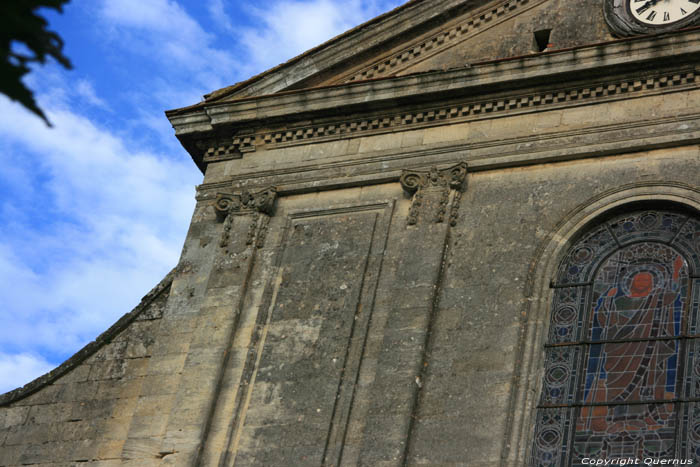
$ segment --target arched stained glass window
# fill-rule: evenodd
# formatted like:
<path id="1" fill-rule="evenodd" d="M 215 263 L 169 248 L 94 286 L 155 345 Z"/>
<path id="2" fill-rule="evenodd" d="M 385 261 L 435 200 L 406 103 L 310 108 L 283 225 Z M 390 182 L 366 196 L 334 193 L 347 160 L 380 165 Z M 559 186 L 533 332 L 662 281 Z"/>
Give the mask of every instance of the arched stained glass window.
<path id="1" fill-rule="evenodd" d="M 700 218 L 680 212 L 645 210 L 615 217 L 590 229 L 569 249 L 552 284 L 554 294 L 546 352 L 544 384 L 538 407 L 532 455 L 532 466 L 579 466 L 586 459 L 651 458 L 700 460 Z"/>

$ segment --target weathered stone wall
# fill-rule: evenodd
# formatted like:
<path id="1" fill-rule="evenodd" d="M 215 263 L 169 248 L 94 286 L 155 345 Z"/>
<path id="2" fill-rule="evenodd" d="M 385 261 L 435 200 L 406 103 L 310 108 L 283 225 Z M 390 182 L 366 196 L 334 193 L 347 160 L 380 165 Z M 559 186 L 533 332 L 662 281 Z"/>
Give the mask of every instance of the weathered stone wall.
<path id="1" fill-rule="evenodd" d="M 425 195 L 417 208 L 417 223 L 408 226 L 413 204 L 398 182 L 314 193 L 281 196 L 268 226 L 263 255 L 253 268 L 248 294 L 253 296 L 244 310 L 234 344 L 248 343 L 248 358 L 232 358 L 220 394 L 206 452 L 207 465 L 215 465 L 224 456 L 240 465 L 282 465 L 290 460 L 301 465 L 334 464 L 339 457 L 338 438 L 343 436 L 342 465 L 400 465 L 405 455 L 409 464 L 496 466 L 510 451 L 527 450 L 527 445 L 509 446 L 517 417 L 529 412 L 512 401 L 523 388 L 520 378 L 537 387 L 539 375 L 536 371 L 521 375 L 525 349 L 523 340 L 532 301 L 548 299 L 533 293 L 530 274 L 538 253 L 568 216 L 606 194 L 656 183 L 671 192 L 679 185 L 697 196 L 698 147 L 694 144 L 652 151 L 619 153 L 631 145 L 650 145 L 668 133 L 676 140 L 696 126 L 693 120 L 699 108 L 697 91 L 684 90 L 675 93 L 551 110 L 377 136 L 256 152 L 255 156 L 210 165 L 201 192 L 257 177 L 257 186 L 307 183 L 309 172 L 342 161 L 368 161 L 404 151 L 422 151 L 416 158 L 426 166 L 467 160 L 470 168 L 454 226 L 435 222 L 443 191 Z M 526 153 L 552 162 L 504 168 Z M 372 250 L 383 244 L 380 264 L 371 265 Z M 431 156 L 428 150 L 448 145 L 460 147 Z M 363 303 L 359 284 L 372 291 L 372 300 Z M 349 359 L 341 374 L 333 373 L 344 357 Z M 240 236 L 248 232 L 247 221 L 238 221 Z M 354 316 L 355 324 L 350 331 L 347 317 Z M 357 381 L 348 397 L 348 381 Z M 509 465 L 522 465 L 522 457 Z M 521 429 L 530 430 L 527 419 Z"/>
<path id="2" fill-rule="evenodd" d="M 149 387 L 158 384 L 150 374 L 155 372 L 153 368 L 148 369 L 152 359 L 163 353 L 162 341 L 157 343 L 155 339 L 169 292 L 170 283 L 168 277 L 135 310 L 66 363 L 49 374 L 26 386 L 3 396 L 0 412 L 0 465 L 73 465 L 90 461 L 95 465 L 121 465 L 122 454 L 131 424 L 138 423 L 137 415 L 146 408 L 144 397 Z"/>
<path id="3" fill-rule="evenodd" d="M 542 246 L 570 214 L 607 193 L 650 184 L 694 187 L 697 196 L 698 147 L 693 145 L 679 148 L 470 173 L 455 227 L 434 223 L 432 218 L 439 208 L 424 202 L 416 226 L 406 225 L 411 204 L 395 183 L 280 198 L 266 243 L 279 258 L 260 294 L 269 297 L 247 310 L 246 322 L 258 321 L 258 336 L 253 325 L 240 328 L 256 361 L 238 359 L 234 370 L 245 395 L 217 413 L 217 444 L 212 446 L 208 465 L 216 465 L 222 452 L 239 465 L 319 465 L 335 452 L 329 446 L 345 430 L 342 465 L 399 465 L 405 453 L 409 464 L 500 466 L 515 414 L 525 410 L 512 405 L 523 355 L 522 338 L 533 292 L 527 289 L 533 264 Z M 348 391 L 347 380 L 356 381 L 350 414 L 338 415 Z M 385 243 L 380 265 L 369 266 L 373 245 Z M 377 229 L 375 217 L 391 208 L 391 226 Z M 358 287 L 362 283 L 374 293 L 374 300 L 363 304 Z M 355 318 L 354 336 L 348 341 L 348 321 Z M 335 374 L 344 358 L 349 358 L 344 375 Z M 537 387 L 538 373 L 526 375 Z M 380 268 L 378 279 L 371 267 Z"/>
<path id="4" fill-rule="evenodd" d="M 433 210 L 424 205 L 415 227 L 407 225 L 410 203 L 397 183 L 280 198 L 262 249 L 244 243 L 249 218 L 236 219 L 240 243 L 233 238 L 228 253 L 216 259 L 206 290 L 188 286 L 179 301 L 171 297 L 168 320 L 159 317 L 168 293 L 164 293 L 112 341 L 52 384 L 1 409 L 3 425 L 0 465 L 66 465 L 87 461 L 91 465 L 193 465 L 210 406 L 217 403 L 201 465 L 217 465 L 225 454 L 238 465 L 317 465 L 342 451 L 343 465 L 399 465 L 410 429 L 408 465 L 499 466 L 513 415 L 510 405 L 522 352 L 521 336 L 529 308 L 528 275 L 542 243 L 571 212 L 604 193 L 649 182 L 683 184 L 697 188 L 698 146 L 623 155 L 469 173 L 457 220 L 447 236 L 446 225 L 432 223 Z M 216 303 L 239 293 L 235 271 L 243 269 L 250 279 L 236 330 L 235 310 Z M 187 243 L 199 249 L 218 244 L 220 232 L 194 228 Z M 205 362 L 215 354 L 222 362 L 227 350 L 231 352 L 224 372 Z M 178 271 L 176 282 L 194 284 L 195 268 Z M 201 292 L 208 306 L 187 306 Z M 223 336 L 235 331 L 230 350 Z M 259 258 L 249 269 L 245 264 L 253 255 Z M 211 215 L 202 220 L 220 228 Z"/>
<path id="5" fill-rule="evenodd" d="M 508 432 L 515 416 L 522 414 L 525 407 L 511 404 L 511 397 L 517 390 L 519 366 L 525 357 L 522 335 L 528 322 L 535 319 L 531 301 L 544 300 L 545 308 L 551 299 L 532 290 L 533 263 L 539 261 L 538 250 L 551 241 L 550 237 L 567 218 L 600 197 L 650 184 L 668 184 L 667 192 L 675 185 L 687 185 L 698 203 L 698 166 L 700 151 L 696 145 L 688 147 L 504 170 L 486 171 L 472 174 L 462 202 L 460 217 L 449 244 L 439 301 L 428 351 L 429 359 L 410 450 L 409 464 L 497 466 L 509 440 Z M 523 385 L 539 387 L 540 373 L 523 374 Z M 653 205 L 655 195 L 646 195 L 646 207 Z M 545 349 L 541 346 L 534 351 L 542 355 Z"/>
<path id="6" fill-rule="evenodd" d="M 591 199 L 622 187 L 652 183 L 697 187 L 697 145 L 594 157 L 509 168 L 493 167 L 493 157 L 502 157 L 516 138 L 531 138 L 527 147 L 534 152 L 542 141 L 563 153 L 580 143 L 575 132 L 599 130 L 587 144 L 593 147 L 609 137 L 613 148 L 640 137 L 657 138 L 670 118 L 676 130 L 695 121 L 675 122 L 700 110 L 697 91 L 682 92 L 465 123 L 341 141 L 279 149 L 209 166 L 181 262 L 168 294 L 164 292 L 121 333 L 75 368 L 36 392 L 0 409 L 3 426 L 0 465 L 57 464 L 84 461 L 105 465 L 208 465 L 235 459 L 236 465 L 327 465 L 399 465 L 405 456 L 409 464 L 495 466 L 507 450 L 514 415 L 524 409 L 512 405 L 523 351 L 522 337 L 532 293 L 525 288 L 538 249 L 566 217 Z M 471 166 L 463 188 L 449 190 L 444 222 L 436 223 L 445 186 L 423 193 L 422 204 L 412 207 L 411 196 L 396 182 L 278 197 L 274 212 L 240 211 L 228 225 L 216 216 L 213 197 L 232 174 L 268 173 L 390 153 L 479 142 L 481 148 L 448 150 L 419 161 L 421 166 L 466 160 Z M 656 122 L 626 134 L 627 123 L 651 118 Z M 268 175 L 276 185 L 280 176 L 295 182 L 295 174 Z M 449 223 L 455 198 L 454 227 Z"/>
<path id="7" fill-rule="evenodd" d="M 525 464 L 542 367 L 542 334 L 547 324 L 551 270 L 568 242 L 585 224 L 608 210 L 659 202 L 699 209 L 700 78 L 693 62 L 674 61 L 672 52 L 697 59 L 698 31 L 480 66 L 472 69 L 320 89 L 223 104 L 174 116 L 183 141 L 200 142 L 206 172 L 180 262 L 165 287 L 79 360 L 30 387 L 0 399 L 0 465 L 130 465 L 134 466 L 309 465 L 520 467 Z M 202 137 L 215 130 L 232 135 Z M 368 94 L 378 101 L 365 106 Z"/>

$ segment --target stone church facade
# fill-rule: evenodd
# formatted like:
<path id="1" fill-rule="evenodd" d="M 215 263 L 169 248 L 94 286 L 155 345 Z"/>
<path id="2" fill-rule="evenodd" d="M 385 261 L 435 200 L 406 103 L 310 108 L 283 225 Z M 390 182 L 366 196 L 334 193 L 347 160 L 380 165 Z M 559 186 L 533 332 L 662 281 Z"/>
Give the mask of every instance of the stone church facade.
<path id="1" fill-rule="evenodd" d="M 26 386 L 0 396 L 0 466 L 254 466 L 585 466 L 590 459 L 650 458 L 700 463 L 700 308 L 700 29 L 695 27 L 700 10 L 696 0 L 414 0 L 260 75 L 207 95 L 202 103 L 167 112 L 176 134 L 204 175 L 180 263 L 135 309 L 63 365 Z"/>

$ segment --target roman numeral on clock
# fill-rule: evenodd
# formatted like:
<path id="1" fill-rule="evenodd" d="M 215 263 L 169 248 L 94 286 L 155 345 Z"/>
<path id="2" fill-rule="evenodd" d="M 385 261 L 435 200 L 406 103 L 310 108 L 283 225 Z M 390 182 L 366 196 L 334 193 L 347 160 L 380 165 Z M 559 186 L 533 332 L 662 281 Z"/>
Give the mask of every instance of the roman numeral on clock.
<path id="1" fill-rule="evenodd" d="M 678 27 L 685 25 L 692 19 L 700 19 L 700 0 L 604 0 L 612 4 L 624 3 L 626 6 L 626 15 L 631 15 L 631 19 L 635 20 L 650 31 L 659 26 L 663 26 L 663 30 L 667 30 L 676 23 Z"/>

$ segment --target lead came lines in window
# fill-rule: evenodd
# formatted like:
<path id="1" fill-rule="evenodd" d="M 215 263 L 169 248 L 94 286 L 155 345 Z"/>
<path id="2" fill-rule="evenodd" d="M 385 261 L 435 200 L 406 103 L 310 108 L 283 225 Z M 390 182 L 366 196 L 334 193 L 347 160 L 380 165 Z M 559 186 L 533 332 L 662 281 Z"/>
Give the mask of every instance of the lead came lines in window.
<path id="1" fill-rule="evenodd" d="M 697 219 L 673 212 L 644 211 L 620 216 L 592 230 L 572 247 L 560 267 L 554 289 L 553 309 L 546 353 L 545 378 L 538 413 L 531 464 L 539 466 L 578 466 L 583 457 L 613 458 L 621 456 L 642 457 L 679 457 L 700 458 L 700 358 L 695 362 L 700 346 L 696 333 L 699 295 L 697 274 L 700 245 L 700 224 Z"/>

